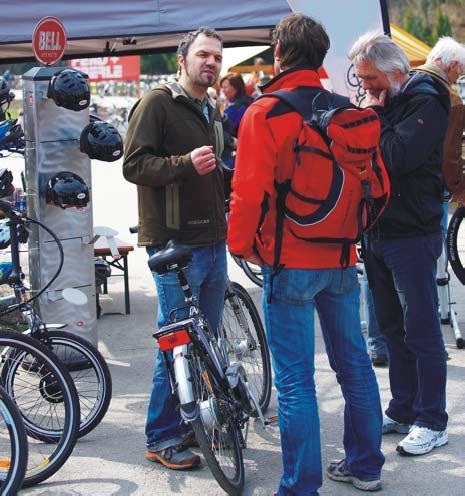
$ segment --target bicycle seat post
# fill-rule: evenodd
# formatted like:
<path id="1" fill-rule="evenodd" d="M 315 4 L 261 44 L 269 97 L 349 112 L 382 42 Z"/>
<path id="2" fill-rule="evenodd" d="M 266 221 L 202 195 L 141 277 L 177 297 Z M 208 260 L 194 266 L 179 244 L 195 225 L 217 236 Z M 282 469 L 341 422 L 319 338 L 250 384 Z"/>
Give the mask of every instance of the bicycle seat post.
<path id="1" fill-rule="evenodd" d="M 179 283 L 184 294 L 184 298 L 186 303 L 192 303 L 194 299 L 193 294 L 189 285 L 186 277 L 184 272 L 184 268 L 178 266 L 175 270 Z"/>

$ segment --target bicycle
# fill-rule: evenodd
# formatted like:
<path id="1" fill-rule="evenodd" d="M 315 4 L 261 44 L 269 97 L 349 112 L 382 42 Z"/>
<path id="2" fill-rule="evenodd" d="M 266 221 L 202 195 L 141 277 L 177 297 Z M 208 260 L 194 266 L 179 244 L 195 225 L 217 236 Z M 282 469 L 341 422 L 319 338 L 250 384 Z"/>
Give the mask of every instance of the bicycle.
<path id="1" fill-rule="evenodd" d="M 244 467 L 242 451 L 246 446 L 248 423 L 251 416 L 258 416 L 264 426 L 269 424 L 248 382 L 245 368 L 241 362 L 229 362 L 230 352 L 225 341 L 220 334 L 217 338 L 204 317 L 189 286 L 184 271 L 192 258 L 192 252 L 188 247 L 169 242 L 166 248 L 153 255 L 148 262 L 150 270 L 161 275 L 171 272 L 175 273 L 184 295 L 185 306 L 170 311 L 167 324 L 156 331 L 154 335 L 163 354 L 170 379 L 173 399 L 179 406 L 183 419 L 192 426 L 204 457 L 213 475 L 219 484 L 228 494 L 237 495 L 241 493 L 244 483 Z M 187 313 L 188 317 L 180 316 L 181 311 Z"/>
<path id="2" fill-rule="evenodd" d="M 23 482 L 27 467 L 28 459 L 28 443 L 26 433 L 21 415 L 13 400 L 9 397 L 5 390 L 0 386 L 0 496 L 6 496 L 14 494 L 20 489 Z"/>
<path id="3" fill-rule="evenodd" d="M 96 348 L 86 340 L 69 332 L 60 331 L 64 326 L 49 325 L 42 321 L 31 303 L 39 297 L 53 282 L 58 276 L 63 265 L 64 254 L 60 241 L 52 231 L 39 222 L 26 216 L 22 217 L 13 209 L 12 204 L 4 200 L 0 200 L 0 208 L 9 219 L 12 268 L 9 283 L 14 291 L 17 303 L 0 312 L 0 317 L 16 309 L 20 310 L 29 327 L 26 333 L 44 344 L 51 350 L 65 363 L 77 390 L 80 404 L 81 418 L 78 437 L 86 435 L 98 425 L 108 410 L 112 394 L 112 383 L 109 368 L 104 358 Z M 28 224 L 38 225 L 49 233 L 57 245 L 60 253 L 60 262 L 56 272 L 47 285 L 30 298 L 27 298 L 19 256 L 19 241 L 26 242 L 28 232 L 26 228 Z"/>
<path id="4" fill-rule="evenodd" d="M 29 440 L 29 453 L 24 485 L 36 484 L 50 477 L 62 466 L 71 454 L 76 443 L 80 420 L 79 401 L 75 386 L 66 368 L 48 348 L 37 340 L 23 334 L 1 330 L 0 335 L 0 383 L 19 409 Z"/>
<path id="5" fill-rule="evenodd" d="M 224 349 L 228 352 L 229 361 L 242 361 L 248 377 L 250 385 L 263 413 L 267 410 L 271 398 L 272 384 L 272 376 L 270 354 L 263 325 L 258 311 L 252 299 L 245 288 L 236 282 L 231 282 L 228 276 L 226 284 L 225 296 L 222 314 L 222 324 L 219 337 L 224 344 Z M 137 225 L 128 229 L 133 234 L 138 232 Z"/>

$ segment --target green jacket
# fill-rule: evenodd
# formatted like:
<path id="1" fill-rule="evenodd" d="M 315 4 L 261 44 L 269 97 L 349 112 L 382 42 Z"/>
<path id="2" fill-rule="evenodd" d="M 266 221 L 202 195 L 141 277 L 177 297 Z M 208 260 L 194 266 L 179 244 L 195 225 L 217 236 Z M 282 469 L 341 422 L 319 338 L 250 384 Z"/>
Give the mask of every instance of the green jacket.
<path id="1" fill-rule="evenodd" d="M 201 246 L 215 243 L 226 238 L 226 225 L 224 209 L 224 198 L 223 173 L 220 164 L 223 142 L 221 115 L 218 108 L 208 103 L 210 122 L 209 124 L 199 105 L 187 96 L 178 83 L 174 82 L 161 86 L 150 92 L 137 102 L 131 112 L 125 144 L 125 155 L 123 165 L 123 175 L 129 181 L 137 185 L 139 217 L 139 246 L 161 246 L 172 238 L 184 244 Z M 213 145 L 219 164 L 212 173 L 201 176 L 197 174 L 190 158 L 190 151 L 204 145 Z"/>

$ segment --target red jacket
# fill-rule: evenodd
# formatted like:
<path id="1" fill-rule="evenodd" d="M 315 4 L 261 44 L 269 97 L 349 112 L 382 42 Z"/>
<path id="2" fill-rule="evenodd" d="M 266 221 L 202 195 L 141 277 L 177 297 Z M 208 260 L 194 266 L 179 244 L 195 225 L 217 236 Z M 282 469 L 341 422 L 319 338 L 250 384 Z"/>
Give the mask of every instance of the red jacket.
<path id="1" fill-rule="evenodd" d="M 277 98 L 260 98 L 249 107 L 242 119 L 239 134 L 230 214 L 228 224 L 228 243 L 230 252 L 247 258 L 254 254 L 254 246 L 266 264 L 273 265 L 274 251 L 276 211 L 275 207 L 276 195 L 274 184 L 275 179 L 279 182 L 291 175 L 295 159 L 293 143 L 299 132 L 302 118 L 296 113 L 280 109 Z M 280 262 L 287 268 L 340 268 L 341 245 L 335 244 L 311 243 L 297 239 L 289 231 L 285 220 L 284 232 Z M 291 69 L 281 73 L 264 87 L 264 94 L 283 89 L 290 90 L 303 86 L 322 87 L 319 77 L 315 71 L 303 69 Z M 355 247 L 351 248 L 350 265 L 356 264 Z"/>

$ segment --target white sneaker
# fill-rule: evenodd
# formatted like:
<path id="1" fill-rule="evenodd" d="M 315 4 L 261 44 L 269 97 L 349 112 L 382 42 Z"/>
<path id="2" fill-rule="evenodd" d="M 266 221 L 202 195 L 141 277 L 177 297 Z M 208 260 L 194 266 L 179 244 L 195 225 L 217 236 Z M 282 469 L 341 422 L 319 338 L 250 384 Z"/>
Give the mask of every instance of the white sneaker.
<path id="1" fill-rule="evenodd" d="M 434 449 L 434 448 L 442 446 L 448 443 L 448 435 L 446 430 L 440 431 L 435 431 L 428 428 L 414 425 L 407 436 L 398 444 L 396 450 L 403 455 L 422 455 L 428 453 Z"/>
<path id="2" fill-rule="evenodd" d="M 409 433 L 412 425 L 408 424 L 400 423 L 392 419 L 385 414 L 383 417 L 382 434 L 386 434 L 396 432 L 396 433 L 405 434 Z"/>

